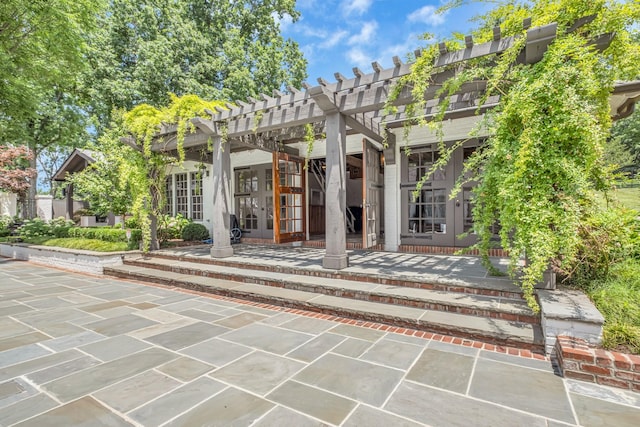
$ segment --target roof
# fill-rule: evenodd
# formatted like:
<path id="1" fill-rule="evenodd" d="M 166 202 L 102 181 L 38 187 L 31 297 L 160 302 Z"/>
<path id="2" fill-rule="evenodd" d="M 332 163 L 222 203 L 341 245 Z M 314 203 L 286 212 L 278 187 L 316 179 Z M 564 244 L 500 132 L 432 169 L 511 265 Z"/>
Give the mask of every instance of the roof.
<path id="1" fill-rule="evenodd" d="M 65 181 L 68 174 L 72 174 L 83 170 L 90 164 L 95 162 L 96 158 L 100 157 L 100 153 L 89 150 L 76 148 L 69 156 L 56 172 L 53 177 L 53 181 Z"/>

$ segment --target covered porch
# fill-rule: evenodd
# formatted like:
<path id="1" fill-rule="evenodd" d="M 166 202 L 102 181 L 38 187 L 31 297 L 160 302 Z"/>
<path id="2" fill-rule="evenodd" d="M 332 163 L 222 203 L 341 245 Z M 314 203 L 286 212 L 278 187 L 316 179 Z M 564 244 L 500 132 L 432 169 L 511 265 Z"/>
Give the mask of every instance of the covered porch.
<path id="1" fill-rule="evenodd" d="M 288 87 L 288 93 L 275 92 L 271 95 L 261 95 L 259 99 L 234 102 L 210 112 L 210 118 L 198 118 L 191 120 L 198 130 L 185 138 L 184 147 L 189 158 L 211 162 L 213 179 L 213 213 L 212 220 L 214 243 L 209 256 L 220 258 L 233 256 L 234 249 L 229 242 L 229 220 L 234 199 L 234 172 L 231 167 L 231 155 L 248 150 L 259 150 L 271 153 L 273 196 L 273 242 L 280 243 L 310 240 L 308 212 L 312 195 L 306 194 L 304 151 L 312 140 L 324 142 L 326 150 L 323 154 L 324 168 L 324 253 L 322 263 L 324 268 L 339 270 L 349 267 L 349 211 L 347 202 L 349 158 L 347 151 L 347 139 L 357 137 L 362 141 L 362 229 L 361 240 L 363 249 L 380 246 L 384 229 L 384 250 L 398 250 L 402 247 L 401 234 L 407 227 L 398 216 L 400 200 L 397 189 L 401 187 L 399 150 L 396 141 L 396 129 L 401 129 L 407 121 L 406 106 L 414 101 L 410 87 L 403 87 L 394 101 L 397 111 L 391 114 L 384 109 L 394 87 L 400 79 L 410 73 L 412 65 L 394 57 L 392 68 L 383 68 L 377 63 L 372 64 L 373 73 L 365 73 L 355 67 L 351 78 L 335 73 L 335 83 L 319 78 L 317 86 L 303 85 L 303 90 Z M 477 44 L 468 36 L 465 49 L 450 52 L 442 44 L 431 84 L 424 94 L 424 110 L 420 114 L 427 120 L 437 114 L 440 101 L 438 92 L 443 82 L 456 74 L 456 65 L 468 60 L 502 53 L 514 44 L 513 37 L 503 37 L 496 26 L 493 41 Z M 462 85 L 451 98 L 444 118 L 451 121 L 476 117 L 500 103 L 500 96 L 492 96 L 482 102 L 486 87 L 486 81 L 476 81 Z M 553 24 L 527 30 L 526 43 L 519 61 L 529 64 L 539 61 L 556 34 L 557 25 Z M 618 85 L 611 102 L 612 116 L 623 117 L 631 112 L 634 100 L 640 93 L 640 86 L 636 83 Z M 176 149 L 175 127 L 165 126 L 157 137 L 161 141 L 155 146 L 158 151 Z M 453 234 L 450 229 L 431 223 L 432 234 Z M 605 37 L 595 42 L 599 48 L 605 47 L 610 40 Z M 382 157 L 385 174 L 381 175 L 379 169 Z M 525 29 L 531 24 L 524 20 Z"/>

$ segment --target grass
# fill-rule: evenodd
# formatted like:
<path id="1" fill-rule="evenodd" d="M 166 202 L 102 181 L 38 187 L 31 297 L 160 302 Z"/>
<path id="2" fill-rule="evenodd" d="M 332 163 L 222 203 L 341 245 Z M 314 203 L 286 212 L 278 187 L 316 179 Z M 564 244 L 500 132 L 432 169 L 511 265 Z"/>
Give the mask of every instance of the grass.
<path id="1" fill-rule="evenodd" d="M 626 208 L 635 210 L 640 211 L 640 187 L 627 187 L 625 188 L 618 188 L 610 193 L 610 197 L 617 201 Z M 600 201 L 603 205 L 605 202 L 604 197 L 600 196 Z"/>
<path id="2" fill-rule="evenodd" d="M 36 243 L 46 246 L 59 247 L 73 249 L 88 250 L 100 252 L 106 252 L 127 251 L 127 242 L 110 242 L 94 239 L 72 238 L 49 238 L 45 240 Z M 37 242 L 29 242 L 33 244 Z"/>
<path id="3" fill-rule="evenodd" d="M 603 347 L 611 349 L 621 349 L 636 354 L 640 354 L 640 260 L 631 259 L 612 266 L 608 277 L 603 280 L 593 282 L 588 292 L 595 305 L 605 318 L 603 334 Z"/>

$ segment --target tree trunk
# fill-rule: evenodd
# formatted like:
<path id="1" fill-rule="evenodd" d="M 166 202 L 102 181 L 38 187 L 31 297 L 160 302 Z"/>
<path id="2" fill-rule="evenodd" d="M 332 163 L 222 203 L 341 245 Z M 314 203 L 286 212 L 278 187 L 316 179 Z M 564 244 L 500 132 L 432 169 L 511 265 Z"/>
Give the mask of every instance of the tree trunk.
<path id="1" fill-rule="evenodd" d="M 23 218 L 28 219 L 34 219 L 37 215 L 36 199 L 37 191 L 37 163 L 36 156 L 37 154 L 34 149 L 30 147 L 33 153 L 33 157 L 29 161 L 29 167 L 34 169 L 35 173 L 34 175 L 30 180 L 30 186 L 27 193 L 26 198 L 23 203 Z"/>

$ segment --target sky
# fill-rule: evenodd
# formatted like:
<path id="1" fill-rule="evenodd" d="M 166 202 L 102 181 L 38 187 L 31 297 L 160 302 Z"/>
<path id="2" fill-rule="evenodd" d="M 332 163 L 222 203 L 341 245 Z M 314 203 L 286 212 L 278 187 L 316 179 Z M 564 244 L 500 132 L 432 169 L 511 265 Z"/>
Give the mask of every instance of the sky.
<path id="1" fill-rule="evenodd" d="M 475 4 L 452 10 L 442 16 L 434 13 L 442 2 L 435 0 L 297 0 L 297 10 L 301 11 L 301 16 L 296 23 L 285 17 L 280 23 L 283 35 L 294 40 L 298 43 L 308 62 L 308 84 L 316 85 L 318 76 L 334 83 L 334 73 L 339 72 L 348 78 L 353 77 L 352 67 L 357 67 L 366 72 L 372 72 L 371 62 L 377 61 L 385 68 L 393 66 L 392 57 L 397 56 L 406 63 L 407 54 L 425 45 L 425 41 L 419 38 L 422 34 L 429 32 L 440 38 L 448 36 L 454 31 L 468 34 L 473 25 L 468 19 L 488 8 L 486 4 Z"/>

